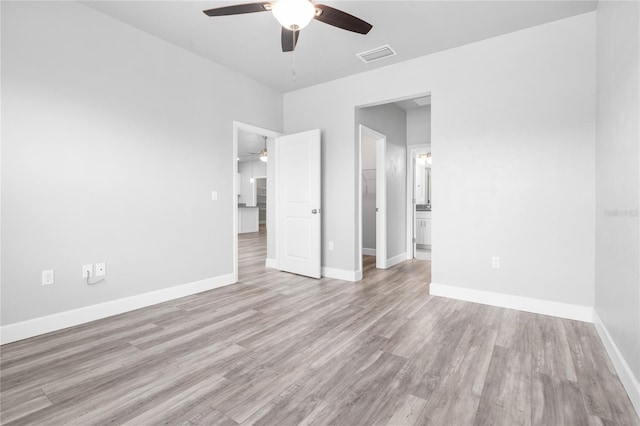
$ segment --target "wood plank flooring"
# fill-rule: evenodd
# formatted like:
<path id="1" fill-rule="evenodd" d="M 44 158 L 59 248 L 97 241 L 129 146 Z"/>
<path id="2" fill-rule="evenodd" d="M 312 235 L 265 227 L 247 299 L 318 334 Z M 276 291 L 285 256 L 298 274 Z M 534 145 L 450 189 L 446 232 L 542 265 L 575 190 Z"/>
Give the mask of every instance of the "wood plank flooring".
<path id="1" fill-rule="evenodd" d="M 365 258 L 365 279 L 357 284 L 331 279 L 313 280 L 264 268 L 265 232 L 240 235 L 240 283 L 1 347 L 0 381 L 1 423 L 9 425 L 108 424 L 151 425 L 415 425 L 640 425 L 639 421 L 592 325 L 578 322 L 429 296 L 430 261 L 406 261 L 386 271 L 375 270 L 375 258 Z"/>

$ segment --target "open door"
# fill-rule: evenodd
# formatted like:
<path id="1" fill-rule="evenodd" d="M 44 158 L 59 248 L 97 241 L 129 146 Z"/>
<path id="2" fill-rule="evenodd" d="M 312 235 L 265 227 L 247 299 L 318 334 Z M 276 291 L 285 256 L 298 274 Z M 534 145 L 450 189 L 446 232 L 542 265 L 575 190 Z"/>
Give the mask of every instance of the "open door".
<path id="1" fill-rule="evenodd" d="M 370 136 L 375 138 L 376 148 L 376 268 L 385 270 L 388 266 L 387 249 L 387 203 L 386 166 L 386 136 L 370 129 L 366 129 Z"/>
<path id="2" fill-rule="evenodd" d="M 382 134 L 363 125 L 359 125 L 360 152 L 359 167 L 361 177 L 363 170 L 363 163 L 362 154 L 364 145 L 375 146 L 375 244 L 376 268 L 381 269 L 387 269 L 388 265 L 387 252 L 387 222 L 386 193 L 387 189 L 386 184 L 386 135 Z M 363 270 L 362 256 L 363 252 L 363 235 L 364 231 L 363 220 L 362 179 L 360 179 L 360 202 L 359 206 L 360 216 L 360 231 L 359 246 L 360 270 Z"/>
<path id="3" fill-rule="evenodd" d="M 320 129 L 279 137 L 275 140 L 278 162 L 276 175 L 277 217 L 276 237 L 277 265 L 279 270 L 316 278 L 321 278 L 321 148 Z"/>

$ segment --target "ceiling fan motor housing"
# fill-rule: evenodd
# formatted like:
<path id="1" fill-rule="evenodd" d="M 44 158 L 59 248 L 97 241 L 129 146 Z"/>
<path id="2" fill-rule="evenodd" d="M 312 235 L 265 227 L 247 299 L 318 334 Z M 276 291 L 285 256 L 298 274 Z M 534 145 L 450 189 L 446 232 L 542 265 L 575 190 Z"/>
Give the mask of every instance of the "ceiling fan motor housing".
<path id="1" fill-rule="evenodd" d="M 299 38 L 299 31 L 306 26 L 313 19 L 338 28 L 361 34 L 366 34 L 372 29 L 372 25 L 361 19 L 342 11 L 323 4 L 315 4 L 310 0 L 278 0 L 276 1 L 265 1 L 253 3 L 246 3 L 209 9 L 202 11 L 208 16 L 213 17 L 218 16 L 239 15 L 243 14 L 270 11 L 282 26 L 281 35 L 282 52 L 290 52 L 294 50 Z"/>

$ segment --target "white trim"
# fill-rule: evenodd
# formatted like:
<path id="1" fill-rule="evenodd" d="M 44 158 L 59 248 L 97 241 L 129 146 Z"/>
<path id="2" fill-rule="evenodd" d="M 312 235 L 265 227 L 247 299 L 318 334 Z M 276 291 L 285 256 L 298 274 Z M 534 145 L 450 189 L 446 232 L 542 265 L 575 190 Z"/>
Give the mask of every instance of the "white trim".
<path id="1" fill-rule="evenodd" d="M 621 381 L 639 417 L 640 415 L 640 382 L 633 372 L 623 356 L 602 320 L 596 311 L 594 311 L 594 324 L 597 331 Z"/>
<path id="2" fill-rule="evenodd" d="M 237 277 L 233 274 L 228 274 L 146 293 L 58 313 L 21 322 L 0 326 L 0 343 L 4 344 L 59 330 L 145 307 L 225 286 L 237 282 Z"/>
<path id="3" fill-rule="evenodd" d="M 388 259 L 387 260 L 386 264 L 387 268 L 390 268 L 406 260 L 407 260 L 407 255 L 406 253 L 402 253 L 398 255 Z"/>
<path id="4" fill-rule="evenodd" d="M 594 318 L 594 311 L 593 307 L 570 304 L 545 300 L 478 290 L 454 286 L 435 283 L 430 283 L 430 294 L 455 299 L 494 306 L 553 316 L 592 323 Z"/>
<path id="5" fill-rule="evenodd" d="M 265 261 L 265 267 L 267 268 L 271 268 L 278 269 L 277 265 L 277 261 L 276 259 L 266 258 Z"/>
<path id="6" fill-rule="evenodd" d="M 353 282 L 360 281 L 362 278 L 362 271 L 351 271 L 334 268 L 322 267 L 322 276 L 324 277 L 336 279 Z"/>
<path id="7" fill-rule="evenodd" d="M 376 256 L 376 249 L 374 248 L 362 248 L 362 255 L 365 256 Z"/>

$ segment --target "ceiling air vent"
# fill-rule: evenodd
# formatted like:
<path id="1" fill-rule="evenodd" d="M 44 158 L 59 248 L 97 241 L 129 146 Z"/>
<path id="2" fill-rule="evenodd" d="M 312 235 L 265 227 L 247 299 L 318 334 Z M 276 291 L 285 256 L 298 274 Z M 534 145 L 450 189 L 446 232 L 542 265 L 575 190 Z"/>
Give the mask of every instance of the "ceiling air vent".
<path id="1" fill-rule="evenodd" d="M 396 53 L 388 44 L 363 52 L 356 54 L 363 62 L 368 63 L 374 62 L 388 57 L 396 55 Z"/>

